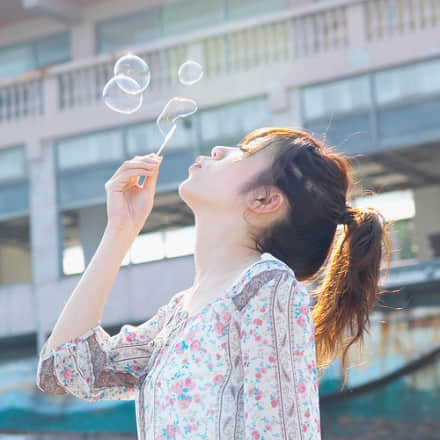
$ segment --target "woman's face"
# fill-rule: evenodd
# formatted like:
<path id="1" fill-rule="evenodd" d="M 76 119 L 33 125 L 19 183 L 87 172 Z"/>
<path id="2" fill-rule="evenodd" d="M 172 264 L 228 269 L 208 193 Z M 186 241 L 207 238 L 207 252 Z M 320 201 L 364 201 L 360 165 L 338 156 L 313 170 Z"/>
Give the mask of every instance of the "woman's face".
<path id="1" fill-rule="evenodd" d="M 254 195 L 250 194 L 239 195 L 238 190 L 262 171 L 271 167 L 274 153 L 269 145 L 265 147 L 259 138 L 243 147 L 239 146 L 216 146 L 212 149 L 210 157 L 200 156 L 201 167 L 193 166 L 188 171 L 188 178 L 179 185 L 179 195 L 196 214 L 206 211 L 220 215 L 242 215 L 243 211 Z"/>

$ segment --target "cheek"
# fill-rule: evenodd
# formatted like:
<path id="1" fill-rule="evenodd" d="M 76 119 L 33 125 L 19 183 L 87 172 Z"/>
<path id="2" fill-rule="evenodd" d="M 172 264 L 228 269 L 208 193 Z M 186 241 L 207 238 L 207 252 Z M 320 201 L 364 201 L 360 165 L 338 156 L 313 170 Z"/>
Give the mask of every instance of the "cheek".
<path id="1" fill-rule="evenodd" d="M 211 173 L 203 179 L 203 191 L 207 193 L 212 197 L 223 204 L 231 206 L 236 206 L 238 203 L 237 194 L 239 186 L 243 184 L 243 177 L 238 168 L 234 170 L 234 167 L 227 167 L 229 168 L 217 169 L 212 173 Z"/>

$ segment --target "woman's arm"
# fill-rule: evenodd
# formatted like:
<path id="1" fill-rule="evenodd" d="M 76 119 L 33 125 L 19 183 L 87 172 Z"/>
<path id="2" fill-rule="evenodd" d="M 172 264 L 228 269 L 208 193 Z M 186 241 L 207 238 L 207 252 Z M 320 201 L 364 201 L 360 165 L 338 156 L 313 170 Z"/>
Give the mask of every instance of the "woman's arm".
<path id="1" fill-rule="evenodd" d="M 46 341 L 40 354 L 37 371 L 36 384 L 40 390 L 53 394 L 70 394 L 84 400 L 134 400 L 136 395 L 136 384 L 139 378 L 147 369 L 156 344 L 156 337 L 167 321 L 168 312 L 175 306 L 179 293 L 171 299 L 169 303 L 160 307 L 154 316 L 147 321 L 137 326 L 129 324 L 124 324 L 116 335 L 110 336 L 99 324 L 74 339 L 48 350 Z"/>
<path id="2" fill-rule="evenodd" d="M 56 347 L 81 335 L 98 324 L 102 315 L 104 306 L 115 278 L 120 268 L 121 263 L 135 238 L 133 233 L 113 230 L 107 227 L 104 232 L 102 239 L 94 255 L 82 277 L 64 307 L 56 323 L 46 346 L 47 350 Z"/>
<path id="3" fill-rule="evenodd" d="M 124 161 L 105 185 L 107 196 L 107 224 L 101 241 L 91 261 L 60 315 L 50 337 L 46 348 L 53 348 L 73 339 L 96 326 L 101 317 L 106 300 L 122 261 L 134 240 L 142 228 L 151 212 L 153 205 L 158 174 L 161 158 L 155 158 L 153 153 L 143 156 L 136 156 L 131 160 Z M 138 182 L 140 176 L 146 176 L 142 187 Z"/>

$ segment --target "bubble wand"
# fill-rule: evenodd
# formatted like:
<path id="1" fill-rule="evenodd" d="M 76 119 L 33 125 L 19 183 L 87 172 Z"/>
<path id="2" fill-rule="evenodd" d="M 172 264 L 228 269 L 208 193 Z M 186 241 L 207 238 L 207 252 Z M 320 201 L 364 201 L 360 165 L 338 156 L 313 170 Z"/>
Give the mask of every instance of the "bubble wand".
<path id="1" fill-rule="evenodd" d="M 177 119 L 189 116 L 195 113 L 198 108 L 197 103 L 192 99 L 181 97 L 174 97 L 169 100 L 156 120 L 157 126 L 165 138 L 157 153 L 158 156 L 176 129 L 176 123 Z"/>

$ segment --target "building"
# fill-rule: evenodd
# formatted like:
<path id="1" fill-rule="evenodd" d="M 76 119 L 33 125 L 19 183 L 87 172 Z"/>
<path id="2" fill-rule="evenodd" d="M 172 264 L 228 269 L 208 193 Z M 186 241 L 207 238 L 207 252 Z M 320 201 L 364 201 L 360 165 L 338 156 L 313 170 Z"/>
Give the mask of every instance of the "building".
<path id="1" fill-rule="evenodd" d="M 124 322 L 143 323 L 171 295 L 192 283 L 193 267 L 191 252 L 193 215 L 177 195 L 178 184 L 187 177 L 187 168 L 199 154 L 209 155 L 214 145 L 234 145 L 250 130 L 265 125 L 283 125 L 306 128 L 320 134 L 346 154 L 356 155 L 356 172 L 361 181 L 352 204 L 364 189 L 394 195 L 394 203 L 409 193 L 414 207 L 396 223 L 393 238 L 392 269 L 383 288 L 404 287 L 405 297 L 389 304 L 404 306 L 438 305 L 440 266 L 440 0 L 337 0 L 333 1 L 257 0 L 162 0 L 120 2 L 115 0 L 3 0 L 0 5 L 0 297 L 2 301 L 0 334 L 5 358 L 36 356 L 99 243 L 106 221 L 104 184 L 125 159 L 157 151 L 162 139 L 155 119 L 172 96 L 187 96 L 197 100 L 199 111 L 180 123 L 164 154 L 153 212 L 124 260 L 108 300 L 102 323 L 116 332 Z M 110 111 L 103 103 L 102 88 L 111 77 L 115 60 L 130 51 L 146 60 L 153 74 L 140 111 L 127 115 Z M 178 67 L 189 58 L 204 66 L 204 79 L 192 87 L 178 83 Z"/>

